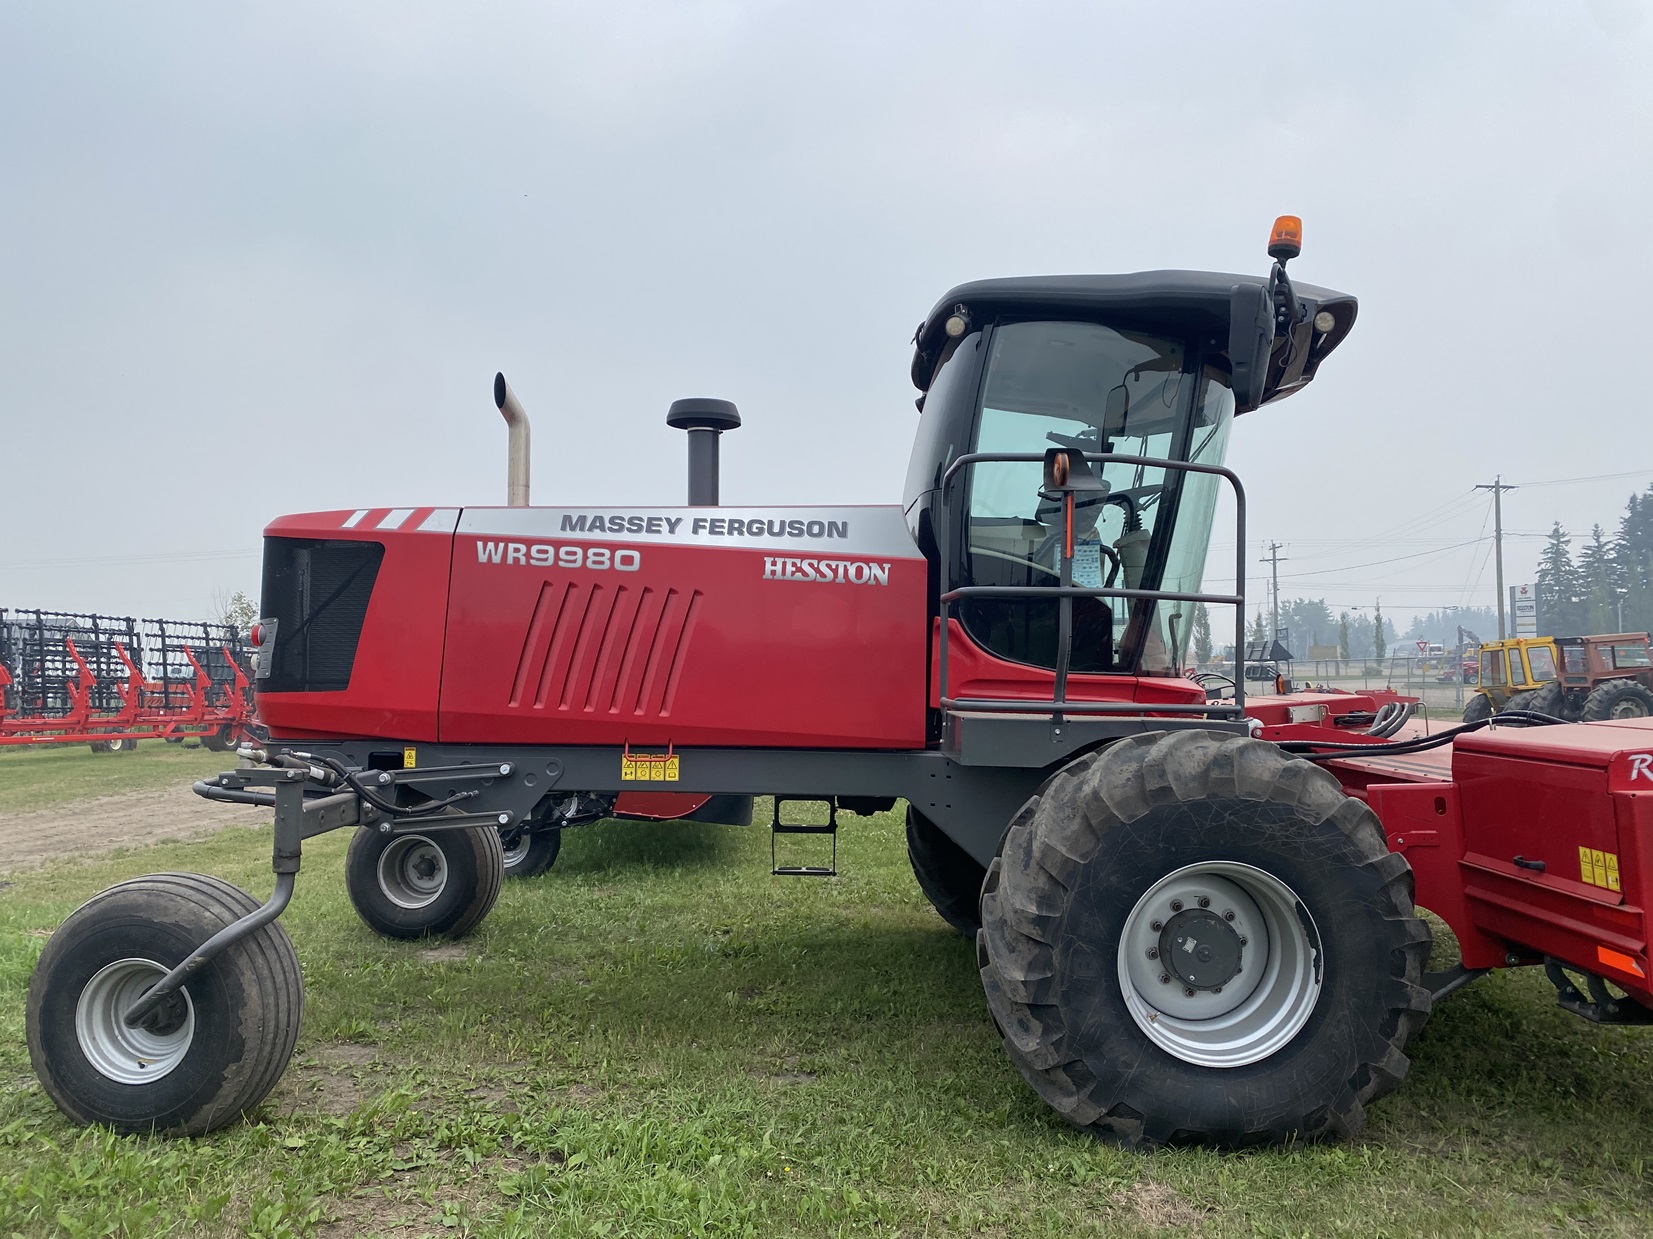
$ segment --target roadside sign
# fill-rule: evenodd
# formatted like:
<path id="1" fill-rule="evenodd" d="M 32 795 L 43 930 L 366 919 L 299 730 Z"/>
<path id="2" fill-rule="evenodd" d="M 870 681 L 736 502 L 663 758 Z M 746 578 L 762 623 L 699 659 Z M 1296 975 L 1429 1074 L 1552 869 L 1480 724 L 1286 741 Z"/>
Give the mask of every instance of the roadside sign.
<path id="1" fill-rule="evenodd" d="M 1415 644 L 1420 654 L 1428 655 L 1429 643 L 1427 640 L 1416 640 Z"/>
<path id="2" fill-rule="evenodd" d="M 1510 587 L 1514 637 L 1521 638 L 1538 636 L 1537 610 L 1538 598 L 1536 587 L 1530 583 Z"/>

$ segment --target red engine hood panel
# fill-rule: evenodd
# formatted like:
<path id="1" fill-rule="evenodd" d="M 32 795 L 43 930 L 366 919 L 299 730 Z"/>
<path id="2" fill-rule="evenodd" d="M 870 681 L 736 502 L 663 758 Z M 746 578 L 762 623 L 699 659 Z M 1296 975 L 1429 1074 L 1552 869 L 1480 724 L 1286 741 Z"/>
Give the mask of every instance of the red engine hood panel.
<path id="1" fill-rule="evenodd" d="M 449 742 L 903 748 L 923 745 L 926 672 L 925 562 L 912 541 L 899 507 L 845 508 L 465 509 L 456 532 L 441 699 L 440 737 Z"/>

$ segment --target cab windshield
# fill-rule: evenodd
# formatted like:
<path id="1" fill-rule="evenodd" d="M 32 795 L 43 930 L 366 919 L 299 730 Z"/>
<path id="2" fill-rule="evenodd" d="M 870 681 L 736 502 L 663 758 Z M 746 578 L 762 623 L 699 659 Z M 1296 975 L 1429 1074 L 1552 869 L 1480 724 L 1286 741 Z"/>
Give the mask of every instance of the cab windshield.
<path id="1" fill-rule="evenodd" d="M 1056 445 L 1101 453 L 1221 463 L 1234 410 L 1224 372 L 1199 364 L 1186 341 L 1078 321 L 1003 324 L 993 330 L 971 450 L 980 453 L 1041 453 Z M 1107 493 L 1078 507 L 1073 583 L 1083 586 L 1199 592 L 1219 479 L 1111 461 L 1099 468 Z M 963 575 L 975 585 L 1055 585 L 1059 579 L 1059 508 L 1040 496 L 1042 469 L 1038 462 L 981 462 L 971 472 Z M 1131 671 L 1173 675 L 1184 657 L 1194 603 L 1076 598 L 1072 670 L 1086 672 Z M 974 639 L 1001 657 L 1050 668 L 1056 661 L 1056 602 L 1048 599 L 974 599 L 959 607 L 960 619 Z"/>

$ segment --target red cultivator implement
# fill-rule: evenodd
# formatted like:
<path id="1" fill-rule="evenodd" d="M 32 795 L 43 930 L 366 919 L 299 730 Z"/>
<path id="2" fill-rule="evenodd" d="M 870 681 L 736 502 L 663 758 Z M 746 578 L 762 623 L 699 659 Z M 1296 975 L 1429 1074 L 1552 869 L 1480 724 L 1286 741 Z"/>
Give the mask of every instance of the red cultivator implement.
<path id="1" fill-rule="evenodd" d="M 215 750 L 233 749 L 252 717 L 245 644 L 231 625 L 0 608 L 0 746 L 88 742 L 96 752 L 134 749 L 139 739 L 162 739 L 173 743 L 193 738 Z"/>

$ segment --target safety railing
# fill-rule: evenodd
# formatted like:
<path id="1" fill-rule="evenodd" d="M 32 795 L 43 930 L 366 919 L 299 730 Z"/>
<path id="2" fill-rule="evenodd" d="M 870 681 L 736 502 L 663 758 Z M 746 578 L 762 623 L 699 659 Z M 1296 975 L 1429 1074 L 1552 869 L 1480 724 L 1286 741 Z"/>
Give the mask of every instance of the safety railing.
<path id="1" fill-rule="evenodd" d="M 1244 713 L 1244 665 L 1239 665 L 1232 700 L 1182 703 L 1072 701 L 1065 696 L 1071 663 L 1073 598 L 1082 597 L 1230 605 L 1235 608 L 1235 650 L 1243 653 L 1245 646 L 1245 582 L 1246 504 L 1244 489 L 1237 475 L 1221 466 L 1142 456 L 1078 452 L 1086 462 L 1155 468 L 1172 472 L 1206 474 L 1224 479 L 1234 491 L 1236 510 L 1236 594 L 1150 590 L 1119 586 L 1079 587 L 1066 582 L 1051 586 L 964 586 L 943 590 L 940 599 L 940 703 L 944 710 L 974 713 L 1020 713 L 1048 715 L 1059 724 L 1066 715 L 1192 715 L 1210 718 L 1241 718 Z M 950 611 L 954 602 L 983 597 L 1055 598 L 1058 602 L 1058 642 L 1053 693 L 1051 699 L 950 698 L 948 692 Z M 1044 453 L 968 453 L 957 458 L 945 471 L 941 480 L 938 548 L 943 574 L 950 574 L 953 563 L 949 541 L 951 528 L 949 495 L 957 478 L 978 463 L 1043 463 Z M 1071 560 L 1064 560 L 1063 576 L 1071 571 Z"/>

